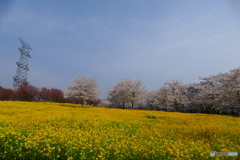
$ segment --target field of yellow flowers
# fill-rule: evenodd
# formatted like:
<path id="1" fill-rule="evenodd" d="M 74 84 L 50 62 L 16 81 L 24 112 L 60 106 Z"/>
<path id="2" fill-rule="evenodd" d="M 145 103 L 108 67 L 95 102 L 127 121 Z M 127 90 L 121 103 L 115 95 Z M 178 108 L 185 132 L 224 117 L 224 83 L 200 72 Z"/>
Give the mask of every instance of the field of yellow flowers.
<path id="1" fill-rule="evenodd" d="M 227 157 L 210 157 L 210 151 L 223 152 L 236 152 L 240 153 L 240 118 L 229 116 L 198 114 L 192 114 L 173 112 L 152 111 L 138 110 L 127 110 L 88 106 L 81 107 L 80 105 L 43 102 L 22 102 L 0 101 L 0 159 L 13 160 L 40 159 L 44 160 L 61 159 L 71 160 L 72 159 L 99 159 L 123 160 L 140 159 L 154 159 L 158 160 L 163 159 L 239 159 L 239 156 Z"/>

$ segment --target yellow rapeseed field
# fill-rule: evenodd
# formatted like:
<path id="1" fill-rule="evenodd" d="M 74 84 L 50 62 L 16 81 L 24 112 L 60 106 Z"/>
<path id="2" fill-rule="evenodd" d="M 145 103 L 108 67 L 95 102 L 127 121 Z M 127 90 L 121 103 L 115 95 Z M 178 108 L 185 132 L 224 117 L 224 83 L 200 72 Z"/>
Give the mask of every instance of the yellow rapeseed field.
<path id="1" fill-rule="evenodd" d="M 13 160 L 29 160 L 40 159 L 44 160 L 61 159 L 71 160 L 92 159 L 98 160 L 105 159 L 117 160 L 146 159 L 195 159 L 240 159 L 239 156 L 220 156 L 210 157 L 210 151 L 221 152 L 238 152 L 240 155 L 240 118 L 236 117 L 228 116 L 204 114 L 193 114 L 173 112 L 152 111 L 138 110 L 127 110 L 106 108 L 102 107 L 84 106 L 83 109 L 80 105 L 43 102 L 22 102 L 0 101 L 0 159 Z"/>

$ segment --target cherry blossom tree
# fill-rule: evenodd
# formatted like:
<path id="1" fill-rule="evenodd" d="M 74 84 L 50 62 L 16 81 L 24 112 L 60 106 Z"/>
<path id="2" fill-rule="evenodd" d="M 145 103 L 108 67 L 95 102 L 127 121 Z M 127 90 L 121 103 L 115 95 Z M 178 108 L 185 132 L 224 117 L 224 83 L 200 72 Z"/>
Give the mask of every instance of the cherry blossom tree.
<path id="1" fill-rule="evenodd" d="M 144 105 L 147 109 L 148 108 L 150 107 L 151 111 L 153 109 L 156 103 L 157 93 L 156 95 L 157 92 L 152 90 L 150 91 L 146 91 L 144 95 Z"/>
<path id="2" fill-rule="evenodd" d="M 116 83 L 113 87 L 113 89 L 108 92 L 109 96 L 108 100 L 109 99 L 112 103 L 114 103 L 118 105 L 120 102 L 122 105 L 123 110 L 125 107 L 125 103 L 130 103 L 133 110 L 135 104 L 140 103 L 141 100 L 142 102 L 142 95 L 144 94 L 145 90 L 145 88 L 143 87 L 141 82 L 136 80 L 123 80 L 123 81 Z"/>
<path id="3" fill-rule="evenodd" d="M 192 83 L 185 85 L 187 91 L 186 94 L 187 98 L 188 96 L 189 103 L 187 107 L 186 105 L 186 112 L 195 113 L 200 112 L 200 107 L 202 103 L 202 99 L 203 100 L 202 98 L 201 100 L 199 95 L 201 90 L 201 86 L 200 83 Z"/>
<path id="4" fill-rule="evenodd" d="M 164 86 L 163 86 L 156 92 L 157 96 L 156 98 L 158 105 L 159 103 L 160 108 L 162 108 L 162 110 L 167 111 L 168 111 L 169 105 L 170 107 L 171 100 L 171 96 L 170 89 L 168 87 Z"/>
<path id="5" fill-rule="evenodd" d="M 227 99 L 228 110 L 231 110 L 231 112 L 233 115 L 237 115 L 240 116 L 240 67 L 235 69 L 230 70 L 228 74 L 227 73 L 227 78 L 225 78 L 225 82 L 226 82 L 224 86 L 225 90 L 224 92 L 226 96 L 227 95 L 226 99 Z"/>
<path id="6" fill-rule="evenodd" d="M 178 80 L 174 80 L 170 82 L 167 82 L 163 85 L 166 87 L 165 90 L 166 94 L 164 95 L 167 96 L 166 99 L 171 105 L 173 107 L 175 107 L 175 111 L 180 111 L 180 107 L 179 109 L 180 106 L 183 113 L 184 109 L 184 106 L 187 105 L 188 101 L 188 99 L 186 95 L 186 90 L 185 86 L 181 84 Z"/>
<path id="7" fill-rule="evenodd" d="M 229 72 L 224 73 L 220 73 L 216 75 L 211 75 L 207 77 L 200 77 L 201 82 L 197 84 L 188 84 L 187 87 L 187 94 L 188 98 L 190 101 L 188 108 L 191 112 L 212 113 L 225 114 L 232 114 L 237 111 L 239 105 L 240 99 L 240 91 L 239 87 L 240 83 L 240 69 L 238 68 L 239 69 L 234 69 Z"/>
<path id="8" fill-rule="evenodd" d="M 124 80 L 123 82 L 123 86 L 127 95 L 128 95 L 128 99 L 131 104 L 132 109 L 134 108 L 134 104 L 140 102 L 142 100 L 142 96 L 146 90 L 145 89 L 142 85 L 143 84 L 139 81 L 135 80 Z"/>
<path id="9" fill-rule="evenodd" d="M 115 83 L 113 87 L 113 89 L 108 91 L 108 99 L 115 107 L 119 107 L 120 104 L 122 107 L 122 109 L 125 109 L 125 103 L 127 103 L 129 99 L 128 94 L 125 89 L 124 87 L 124 83 L 120 82 L 116 83 Z"/>
<path id="10" fill-rule="evenodd" d="M 97 105 L 100 106 L 109 107 L 113 104 L 108 100 L 101 100 L 101 102 Z"/>
<path id="11" fill-rule="evenodd" d="M 84 76 L 78 76 L 72 83 L 73 85 L 68 87 L 68 92 L 67 90 L 66 95 L 75 99 L 80 100 L 83 108 L 83 105 L 86 100 L 92 100 L 96 98 L 99 93 L 98 90 L 98 85 L 96 81 L 96 79 L 90 78 L 88 78 Z"/>

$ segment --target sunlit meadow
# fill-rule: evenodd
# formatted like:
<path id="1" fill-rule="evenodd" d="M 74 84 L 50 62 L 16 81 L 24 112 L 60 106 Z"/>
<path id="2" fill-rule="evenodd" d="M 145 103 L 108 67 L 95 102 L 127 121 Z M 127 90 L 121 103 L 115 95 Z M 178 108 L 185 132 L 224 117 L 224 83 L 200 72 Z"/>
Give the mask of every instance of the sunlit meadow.
<path id="1" fill-rule="evenodd" d="M 240 118 L 228 116 L 201 114 L 193 114 L 173 112 L 152 111 L 138 110 L 127 110 L 106 108 L 102 107 L 84 106 L 82 109 L 81 105 L 39 102 L 22 102 L 0 101 L 0 159 L 5 159 L 10 160 L 15 159 L 19 160 L 32 159 L 41 159 L 45 160 L 52 159 L 114 159 L 157 159 L 239 159 L 239 157 L 210 157 L 210 151 L 223 152 L 236 152 L 240 153 Z"/>

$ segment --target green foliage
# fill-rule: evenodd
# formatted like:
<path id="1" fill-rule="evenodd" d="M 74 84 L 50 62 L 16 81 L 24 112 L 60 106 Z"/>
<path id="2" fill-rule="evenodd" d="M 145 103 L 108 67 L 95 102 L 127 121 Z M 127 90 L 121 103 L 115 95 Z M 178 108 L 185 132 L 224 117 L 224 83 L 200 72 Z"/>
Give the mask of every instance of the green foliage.
<path id="1" fill-rule="evenodd" d="M 156 118 L 158 117 L 149 115 L 145 117 L 152 119 L 158 119 Z"/>

